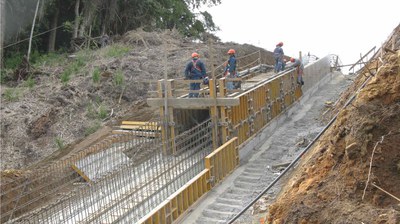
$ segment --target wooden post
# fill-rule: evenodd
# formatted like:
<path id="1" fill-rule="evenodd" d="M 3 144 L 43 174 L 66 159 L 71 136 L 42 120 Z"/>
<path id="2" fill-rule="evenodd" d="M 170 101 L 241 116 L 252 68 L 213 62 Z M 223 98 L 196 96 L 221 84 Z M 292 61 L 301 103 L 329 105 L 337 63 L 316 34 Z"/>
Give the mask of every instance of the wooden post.
<path id="1" fill-rule="evenodd" d="M 220 108 L 221 120 L 224 125 L 222 126 L 221 127 L 221 132 L 222 138 L 221 145 L 225 143 L 228 139 L 227 139 L 229 135 L 228 134 L 228 127 L 225 125 L 228 123 L 226 111 L 226 107 L 225 106 L 221 106 Z M 225 78 L 223 78 L 219 80 L 219 91 L 220 97 L 225 97 L 226 95 L 225 82 Z"/>
<path id="2" fill-rule="evenodd" d="M 212 79 L 209 80 L 210 96 L 212 98 L 213 98 L 215 103 L 213 107 L 211 107 L 211 116 L 213 124 L 213 129 L 212 133 L 213 139 L 213 148 L 214 150 L 218 148 L 219 144 L 218 131 L 218 124 L 219 120 L 217 102 L 216 80 L 215 74 L 214 59 L 214 55 L 212 43 L 212 39 L 210 38 L 209 40 L 211 65 L 212 67 L 211 73 Z"/>
<path id="3" fill-rule="evenodd" d="M 169 117 L 168 118 L 169 124 L 168 122 L 169 132 L 169 137 L 171 141 L 171 152 L 173 155 L 176 151 L 175 138 L 175 125 L 171 125 L 174 124 L 174 118 L 173 107 L 169 106 L 171 107 L 168 107 L 168 113 Z M 173 78 L 168 81 L 167 87 L 168 85 L 168 98 L 173 98 L 174 82 Z"/>

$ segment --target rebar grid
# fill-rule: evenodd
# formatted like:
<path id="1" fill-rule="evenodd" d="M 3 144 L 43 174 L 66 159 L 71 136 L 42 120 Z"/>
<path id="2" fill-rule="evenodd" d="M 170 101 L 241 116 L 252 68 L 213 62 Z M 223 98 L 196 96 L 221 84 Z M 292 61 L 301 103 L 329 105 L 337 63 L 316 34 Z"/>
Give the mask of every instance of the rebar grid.
<path id="1" fill-rule="evenodd" d="M 188 132 L 198 133 L 187 138 L 180 137 L 179 140 L 174 140 L 177 147 L 182 149 L 174 155 L 166 155 L 162 153 L 163 149 L 161 142 L 155 139 L 148 139 L 139 142 L 147 144 L 138 144 L 133 137 L 129 140 L 125 137 L 118 142 L 113 143 L 107 150 L 114 152 L 128 150 L 134 150 L 133 156 L 138 155 L 140 150 L 149 148 L 150 143 L 154 150 L 146 160 L 136 160 L 132 157 L 128 163 L 119 163 L 119 158 L 107 157 L 105 162 L 99 157 L 95 157 L 86 165 L 92 169 L 100 169 L 99 164 L 113 168 L 95 178 L 91 184 L 82 182 L 82 178 L 76 175 L 75 171 L 70 170 L 68 175 L 75 177 L 65 183 L 74 189 L 46 206 L 20 218 L 8 221 L 14 223 L 83 223 L 114 222 L 126 220 L 134 221 L 139 219 L 146 214 L 202 170 L 204 157 L 212 150 L 210 123 L 209 119 Z M 48 195 L 62 192 L 63 188 L 55 187 Z M 28 204 L 37 203 L 38 198 L 34 200 Z M 78 186 L 74 185 L 80 183 Z"/>
<path id="2" fill-rule="evenodd" d="M 71 169 L 71 165 L 88 155 L 98 153 L 110 148 L 117 150 L 127 150 L 134 146 L 141 148 L 149 144 L 149 138 L 138 137 L 138 133 L 133 132 L 122 135 L 116 135 L 110 136 L 101 142 L 93 146 L 72 154 L 67 158 L 36 170 L 26 175 L 19 177 L 15 181 L 1 184 L 1 221 L 3 222 L 35 209 L 45 203 L 51 203 L 58 200 L 64 196 L 64 192 L 68 192 L 77 187 L 74 184 L 81 182 L 81 177 L 76 174 L 76 172 Z M 160 144 L 160 137 L 151 139 L 152 144 Z M 157 122 L 149 122 L 149 126 L 159 125 Z M 112 159 L 108 161 L 113 163 Z"/>

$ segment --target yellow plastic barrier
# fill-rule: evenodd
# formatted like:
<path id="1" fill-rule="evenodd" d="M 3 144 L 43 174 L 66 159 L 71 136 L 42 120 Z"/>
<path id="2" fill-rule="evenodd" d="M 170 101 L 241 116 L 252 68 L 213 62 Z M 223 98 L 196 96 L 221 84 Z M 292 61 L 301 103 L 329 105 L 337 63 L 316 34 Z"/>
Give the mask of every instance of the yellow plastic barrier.
<path id="1" fill-rule="evenodd" d="M 181 215 L 194 203 L 203 195 L 208 192 L 211 188 L 211 184 L 209 182 L 210 177 L 210 173 L 208 169 L 205 169 L 168 198 L 162 203 L 141 219 L 138 223 L 152 224 L 154 223 L 158 224 L 171 223 L 176 220 Z"/>
<path id="2" fill-rule="evenodd" d="M 219 182 L 236 168 L 239 163 L 239 157 L 237 143 L 237 138 L 235 137 L 218 148 L 205 158 L 205 164 L 206 168 L 163 202 L 144 217 L 138 221 L 138 223 L 151 224 L 157 224 L 172 223 L 177 220 L 180 216 L 186 212 L 189 207 L 195 203 L 198 199 L 209 191 L 215 184 Z"/>
<path id="3" fill-rule="evenodd" d="M 237 144 L 237 138 L 235 137 L 227 142 L 207 156 L 205 159 L 205 167 L 210 170 L 210 174 L 213 180 L 213 185 L 220 182 L 221 180 L 234 170 L 239 163 L 239 154 Z"/>

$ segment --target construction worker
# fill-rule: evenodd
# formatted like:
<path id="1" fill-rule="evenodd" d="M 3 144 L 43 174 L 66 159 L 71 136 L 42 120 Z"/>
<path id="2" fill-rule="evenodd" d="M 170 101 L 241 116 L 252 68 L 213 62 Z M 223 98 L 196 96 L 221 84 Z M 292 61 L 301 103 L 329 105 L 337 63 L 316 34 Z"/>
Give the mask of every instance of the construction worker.
<path id="1" fill-rule="evenodd" d="M 206 69 L 204 63 L 198 58 L 200 57 L 198 53 L 195 52 L 191 54 L 192 59 L 191 61 L 187 63 L 184 73 L 185 75 L 185 79 L 194 80 L 200 80 L 204 78 L 206 78 Z M 200 90 L 200 84 L 202 83 L 190 83 L 189 87 L 191 91 L 192 90 Z M 198 92 L 190 92 L 189 94 L 189 98 L 196 97 L 200 96 Z"/>
<path id="2" fill-rule="evenodd" d="M 281 72 L 282 71 L 284 71 L 286 66 L 287 60 L 285 57 L 282 62 Z"/>
<path id="3" fill-rule="evenodd" d="M 226 64 L 224 72 L 224 76 L 228 78 L 237 78 L 238 76 L 236 70 L 236 65 L 237 61 L 236 60 L 235 53 L 236 53 L 234 49 L 229 49 L 227 53 L 229 56 L 229 58 Z M 228 90 L 232 90 L 236 88 L 240 88 L 240 82 L 236 82 L 228 81 L 226 85 L 226 87 Z"/>
<path id="4" fill-rule="evenodd" d="M 275 73 L 279 73 L 281 71 L 282 67 L 284 53 L 282 48 L 283 44 L 283 42 L 279 42 L 274 50 L 275 65 L 274 70 L 275 68 Z"/>
<path id="5" fill-rule="evenodd" d="M 301 60 L 300 59 L 290 58 L 290 62 L 294 63 L 290 65 L 289 68 L 294 68 L 296 69 L 297 79 L 297 83 L 300 85 L 304 85 L 304 82 L 302 77 L 303 75 L 304 66 Z"/>

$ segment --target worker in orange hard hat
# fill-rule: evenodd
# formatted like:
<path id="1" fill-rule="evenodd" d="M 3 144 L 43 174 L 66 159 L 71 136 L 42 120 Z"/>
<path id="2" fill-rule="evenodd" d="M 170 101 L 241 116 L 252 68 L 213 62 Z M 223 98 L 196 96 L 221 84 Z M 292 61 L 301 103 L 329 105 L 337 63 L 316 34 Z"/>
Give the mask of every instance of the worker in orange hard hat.
<path id="1" fill-rule="evenodd" d="M 287 60 L 286 58 L 283 58 L 282 63 L 281 71 L 284 71 L 286 66 Z"/>
<path id="2" fill-rule="evenodd" d="M 236 69 L 236 63 L 237 65 L 236 56 L 235 58 L 236 51 L 233 49 L 229 49 L 227 53 L 229 55 L 229 59 L 227 60 L 224 72 L 224 76 L 228 78 L 236 78 L 238 77 Z M 236 82 L 228 81 L 226 85 L 226 87 L 229 91 L 230 90 L 237 88 L 240 88 L 240 83 Z"/>
<path id="3" fill-rule="evenodd" d="M 283 42 L 279 42 L 276 46 L 273 53 L 274 53 L 275 63 L 275 68 L 274 66 L 275 73 L 279 73 L 282 69 L 282 66 L 284 54 L 282 47 L 283 46 Z"/>
<path id="4" fill-rule="evenodd" d="M 196 80 L 200 80 L 206 77 L 206 69 L 204 63 L 198 58 L 200 57 L 198 53 L 195 52 L 191 54 L 192 60 L 188 62 L 185 68 L 184 75 L 185 73 L 185 79 Z M 196 91 L 200 90 L 200 82 L 196 83 L 190 83 L 189 88 Z M 198 97 L 200 93 L 196 92 L 189 92 L 189 98 L 194 97 Z"/>
<path id="5" fill-rule="evenodd" d="M 296 69 L 297 79 L 297 83 L 300 85 L 304 85 L 303 76 L 304 65 L 300 59 L 290 58 L 290 62 L 292 62 L 292 64 L 287 67 L 290 68 L 294 68 Z"/>

